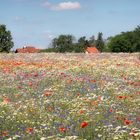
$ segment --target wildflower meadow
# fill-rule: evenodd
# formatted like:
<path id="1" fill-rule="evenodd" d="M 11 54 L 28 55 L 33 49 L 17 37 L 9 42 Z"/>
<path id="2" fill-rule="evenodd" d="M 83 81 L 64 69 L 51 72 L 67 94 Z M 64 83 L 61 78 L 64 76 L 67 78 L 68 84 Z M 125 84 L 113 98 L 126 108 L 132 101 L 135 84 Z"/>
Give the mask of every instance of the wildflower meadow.
<path id="1" fill-rule="evenodd" d="M 0 140 L 129 140 L 140 140 L 140 59 L 138 58 L 138 54 L 133 54 L 121 53 L 117 54 L 113 53 L 89 54 L 64 54 L 54 53 L 47 54 L 43 53 L 33 54 L 7 54 L 0 54 Z"/>

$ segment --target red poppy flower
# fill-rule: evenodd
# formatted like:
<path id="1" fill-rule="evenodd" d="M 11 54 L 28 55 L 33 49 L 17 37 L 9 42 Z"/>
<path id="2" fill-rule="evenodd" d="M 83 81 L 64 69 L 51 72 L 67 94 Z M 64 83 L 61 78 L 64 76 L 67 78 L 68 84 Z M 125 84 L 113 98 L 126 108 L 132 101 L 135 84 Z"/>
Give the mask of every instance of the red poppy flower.
<path id="1" fill-rule="evenodd" d="M 84 114 L 85 111 L 84 110 L 80 110 L 80 114 Z"/>
<path id="2" fill-rule="evenodd" d="M 88 122 L 84 121 L 83 123 L 82 121 L 81 127 L 84 128 L 87 126 L 88 126 Z"/>
<path id="3" fill-rule="evenodd" d="M 109 112 L 111 112 L 112 114 L 113 110 L 112 107 L 111 109 L 110 107 Z"/>
<path id="4" fill-rule="evenodd" d="M 31 87 L 33 84 L 34 83 L 30 82 L 27 84 Z"/>
<path id="5" fill-rule="evenodd" d="M 61 132 L 66 132 L 66 131 L 65 127 L 60 127 L 59 130 Z"/>
<path id="6" fill-rule="evenodd" d="M 8 131 L 3 131 L 2 134 L 2 136 L 8 136 Z"/>
<path id="7" fill-rule="evenodd" d="M 6 96 L 3 100 L 4 103 L 10 103 L 12 101 L 8 98 Z"/>
<path id="8" fill-rule="evenodd" d="M 125 119 L 124 122 L 126 125 L 129 125 L 133 123 L 133 122 L 127 119 Z"/>
<path id="9" fill-rule="evenodd" d="M 91 83 L 96 83 L 96 80 L 90 80 Z"/>
<path id="10" fill-rule="evenodd" d="M 34 74 L 34 77 L 37 77 L 38 75 L 39 74 Z"/>
<path id="11" fill-rule="evenodd" d="M 46 91 L 44 94 L 45 97 L 48 97 L 52 95 L 52 92 L 50 91 Z"/>
<path id="12" fill-rule="evenodd" d="M 26 132 L 28 133 L 32 133 L 33 132 L 33 128 L 32 127 L 28 127 L 27 129 L 26 127 Z"/>
<path id="13" fill-rule="evenodd" d="M 136 120 L 140 122 L 140 118 L 139 116 Z"/>
<path id="14" fill-rule="evenodd" d="M 126 99 L 126 96 L 123 96 L 121 95 L 116 98 L 120 99 Z"/>

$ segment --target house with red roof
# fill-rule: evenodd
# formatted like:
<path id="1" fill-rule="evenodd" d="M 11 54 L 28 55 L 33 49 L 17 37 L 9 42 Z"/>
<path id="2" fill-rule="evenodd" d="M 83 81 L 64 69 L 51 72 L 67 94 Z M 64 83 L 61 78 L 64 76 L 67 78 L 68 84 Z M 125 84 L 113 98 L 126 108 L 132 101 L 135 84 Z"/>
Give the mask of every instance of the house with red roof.
<path id="1" fill-rule="evenodd" d="M 23 46 L 25 47 L 16 49 L 15 53 L 36 53 L 40 52 L 40 49 L 38 49 L 32 46 Z"/>
<path id="2" fill-rule="evenodd" d="M 100 51 L 94 46 L 90 46 L 92 47 L 87 47 L 85 51 L 85 53 L 89 54 L 90 53 L 100 53 Z"/>

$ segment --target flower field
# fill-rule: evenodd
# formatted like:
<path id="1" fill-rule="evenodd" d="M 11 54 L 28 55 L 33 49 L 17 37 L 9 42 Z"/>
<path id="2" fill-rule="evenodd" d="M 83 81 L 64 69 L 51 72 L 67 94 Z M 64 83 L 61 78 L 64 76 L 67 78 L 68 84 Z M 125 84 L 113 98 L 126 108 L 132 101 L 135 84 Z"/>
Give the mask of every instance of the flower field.
<path id="1" fill-rule="evenodd" d="M 140 59 L 138 59 L 138 54 L 109 54 L 111 53 L 89 55 L 85 54 L 48 54 L 41 53 L 37 54 L 0 54 L 0 140 L 129 140 L 140 140 Z"/>

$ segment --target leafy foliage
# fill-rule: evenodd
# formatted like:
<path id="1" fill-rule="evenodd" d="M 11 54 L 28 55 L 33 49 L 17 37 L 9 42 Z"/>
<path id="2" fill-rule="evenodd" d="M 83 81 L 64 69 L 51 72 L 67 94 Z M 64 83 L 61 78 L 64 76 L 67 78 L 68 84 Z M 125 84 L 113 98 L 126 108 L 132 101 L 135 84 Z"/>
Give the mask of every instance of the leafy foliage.
<path id="1" fill-rule="evenodd" d="M 57 38 L 54 38 L 52 41 L 52 50 L 55 52 L 62 52 L 60 53 L 69 52 L 74 52 L 78 53 L 85 52 L 85 50 L 86 48 L 97 44 L 96 43 L 97 41 L 98 47 L 102 49 L 104 47 L 101 45 L 104 45 L 104 42 L 102 38 L 102 34 L 100 34 L 98 40 L 96 41 L 94 36 L 92 36 L 88 39 L 86 39 L 86 36 L 83 36 L 81 37 L 76 41 L 75 37 L 72 35 L 61 35 Z"/>
<path id="2" fill-rule="evenodd" d="M 87 46 L 89 46 L 89 42 L 90 41 L 86 40 L 86 36 L 81 37 L 79 38 L 77 44 L 76 42 L 75 49 L 74 47 L 75 52 L 84 52 Z"/>
<path id="3" fill-rule="evenodd" d="M 111 52 L 139 52 L 140 50 L 140 26 L 138 26 L 134 31 L 124 32 L 122 32 L 122 33 L 111 38 L 108 44 L 108 47 Z"/>
<path id="4" fill-rule="evenodd" d="M 0 25 L 0 52 L 9 52 L 10 50 L 14 45 L 13 41 L 12 40 L 11 32 L 7 30 L 6 31 L 6 26 L 4 25 Z"/>
<path id="5" fill-rule="evenodd" d="M 98 37 L 96 41 L 96 47 L 101 51 L 102 51 L 104 47 L 104 43 L 102 35 L 103 37 L 103 35 L 100 31 L 98 34 Z"/>
<path id="6" fill-rule="evenodd" d="M 72 52 L 73 50 L 73 48 L 74 36 L 70 35 L 61 35 L 57 38 L 54 38 L 52 42 L 53 49 L 54 48 L 55 48 L 57 52 L 62 52 L 60 53 L 68 52 Z"/>
<path id="7" fill-rule="evenodd" d="M 89 44 L 95 46 L 96 44 L 95 36 L 93 36 L 95 35 L 91 36 L 89 40 Z"/>

